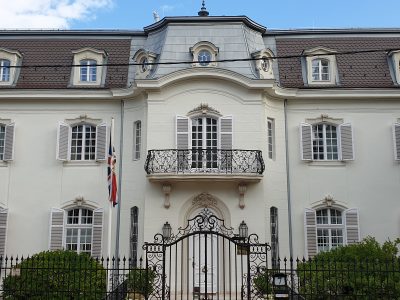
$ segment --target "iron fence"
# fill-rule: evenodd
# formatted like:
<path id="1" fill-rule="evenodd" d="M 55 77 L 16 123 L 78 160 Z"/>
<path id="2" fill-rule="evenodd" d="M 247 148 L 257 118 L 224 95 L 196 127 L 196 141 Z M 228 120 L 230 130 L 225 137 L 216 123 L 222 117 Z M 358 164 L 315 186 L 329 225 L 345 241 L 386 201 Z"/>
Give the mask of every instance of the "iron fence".
<path id="1" fill-rule="evenodd" d="M 56 259 L 52 259 L 45 256 L 19 257 L 0 257 L 1 299 L 31 299 L 35 300 L 50 299 L 63 300 L 88 299 L 106 299 L 110 300 L 127 299 L 155 299 L 153 281 L 157 274 L 155 269 L 133 268 L 133 263 L 128 259 L 90 259 L 81 255 L 77 258 L 64 257 Z M 287 276 L 286 288 L 290 299 L 341 299 L 345 300 L 362 299 L 379 299 L 383 300 L 400 299 L 400 258 L 394 258 L 389 260 L 355 260 L 279 259 L 274 263 L 275 268 L 259 268 L 253 273 L 252 298 L 259 299 L 268 294 L 273 295 L 277 291 L 272 280 L 274 274 L 281 273 Z M 243 293 L 232 299 L 248 299 Z M 223 299 L 216 295 L 209 295 L 209 299 Z M 171 300 L 175 293 L 168 293 L 166 297 Z M 197 295 L 193 293 L 188 299 L 194 299 Z"/>

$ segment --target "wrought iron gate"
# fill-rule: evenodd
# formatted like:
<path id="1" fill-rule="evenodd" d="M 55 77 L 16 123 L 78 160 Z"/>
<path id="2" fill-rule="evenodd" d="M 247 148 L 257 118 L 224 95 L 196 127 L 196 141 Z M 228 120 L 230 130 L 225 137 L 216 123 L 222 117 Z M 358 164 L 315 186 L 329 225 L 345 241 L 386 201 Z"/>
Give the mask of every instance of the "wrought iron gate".
<path id="1" fill-rule="evenodd" d="M 169 299 L 173 300 L 200 299 L 230 299 L 234 300 L 241 299 L 264 299 L 261 291 L 256 287 L 255 279 L 267 270 L 269 245 L 265 243 L 260 243 L 256 234 L 252 234 L 247 237 L 241 237 L 234 233 L 233 228 L 225 226 L 224 221 L 213 214 L 206 208 L 197 215 L 188 221 L 185 228 L 179 228 L 177 233 L 167 237 L 159 233 L 155 235 L 154 242 L 145 244 L 144 249 L 146 253 L 146 268 L 151 269 L 156 275 L 154 286 L 148 299 Z"/>

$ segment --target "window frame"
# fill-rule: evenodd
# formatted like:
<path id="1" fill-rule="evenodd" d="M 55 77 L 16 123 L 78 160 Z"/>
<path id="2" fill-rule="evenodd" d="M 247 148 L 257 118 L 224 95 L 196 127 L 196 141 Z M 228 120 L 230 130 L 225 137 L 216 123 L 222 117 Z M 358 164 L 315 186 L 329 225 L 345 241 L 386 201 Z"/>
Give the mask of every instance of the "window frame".
<path id="1" fill-rule="evenodd" d="M 82 253 L 87 253 L 91 256 L 93 243 L 93 238 L 94 210 L 86 207 L 74 207 L 65 210 L 66 217 L 65 226 L 64 224 L 65 236 L 64 243 L 66 250 L 74 251 L 79 254 Z M 82 235 L 82 231 L 90 230 L 90 243 L 82 243 L 81 239 Z M 69 213 L 74 211 L 78 211 L 78 223 L 69 223 L 70 218 Z M 76 230 L 77 233 L 76 238 L 76 243 L 68 243 L 69 237 L 73 238 L 74 236 L 68 234 L 68 231 L 72 231 Z M 82 244 L 89 245 L 90 250 L 82 250 L 81 248 Z M 82 220 L 83 218 L 87 218 L 90 217 L 91 221 L 90 223 L 83 223 Z M 83 216 L 83 210 L 91 213 L 91 215 Z M 76 249 L 69 249 L 68 245 L 76 245 Z"/>
<path id="2" fill-rule="evenodd" d="M 84 59 L 80 61 L 80 82 L 91 83 L 96 82 L 97 80 L 97 61 L 92 59 Z M 84 73 L 86 73 L 85 75 L 84 77 Z"/>
<path id="3" fill-rule="evenodd" d="M 133 160 L 140 160 L 141 156 L 142 138 L 142 124 L 141 120 L 138 120 L 134 122 L 133 131 L 134 129 L 134 137 Z"/>
<path id="4" fill-rule="evenodd" d="M 344 215 L 344 211 L 335 207 L 322 207 L 315 210 L 316 216 L 316 224 L 317 252 L 320 253 L 320 252 L 332 250 L 338 247 L 343 246 L 346 244 Z M 341 223 L 337 223 L 332 222 L 333 215 L 332 214 L 333 210 L 335 213 L 340 212 Z M 326 217 L 327 219 L 327 223 L 321 223 L 318 221 L 322 218 L 317 213 L 327 211 Z M 327 248 L 322 248 L 325 246 L 320 246 L 320 238 L 326 238 L 328 242 L 327 244 Z M 334 237 L 341 238 L 341 243 L 333 247 L 333 241 Z M 338 231 L 339 229 L 341 232 L 341 236 L 337 235 L 335 236 L 331 233 L 334 231 Z M 321 235 L 318 233 L 322 231 L 326 231 L 329 235 Z"/>
<path id="5" fill-rule="evenodd" d="M 0 124 L 0 161 L 2 161 L 4 160 L 5 146 L 5 141 L 6 129 L 6 125 L 1 123 Z"/>
<path id="6" fill-rule="evenodd" d="M 11 78 L 11 73 L 10 75 L 11 67 L 10 69 L 11 61 L 8 59 L 0 58 L 0 82 L 9 82 Z M 4 79 L 5 74 L 7 77 L 7 79 Z M 7 61 L 7 65 L 6 66 L 4 65 Z M 4 71 L 7 70 L 7 72 Z"/>
<path id="7" fill-rule="evenodd" d="M 268 117 L 267 120 L 267 150 L 268 158 L 272 160 L 275 160 L 275 152 L 276 154 L 275 147 L 275 119 Z"/>
<path id="8" fill-rule="evenodd" d="M 312 124 L 312 157 L 314 161 L 336 161 L 340 160 L 340 151 L 339 146 L 340 148 L 339 133 L 339 126 L 335 124 L 323 122 L 319 122 L 321 123 Z M 336 158 L 328 158 L 328 145 L 327 141 L 330 139 L 327 136 L 327 126 L 334 127 L 335 129 L 334 134 L 335 132 L 336 138 L 336 145 L 331 145 L 329 146 L 334 147 L 336 146 L 336 152 L 331 152 L 333 157 L 336 153 Z M 320 140 L 321 140 L 322 142 L 323 151 L 322 154 L 323 154 L 323 158 L 317 158 L 315 157 L 321 153 L 319 152 L 316 153 L 315 148 L 317 148 L 320 146 L 315 145 L 315 141 Z M 322 126 L 322 138 L 320 139 L 315 137 L 315 136 L 317 132 L 315 128 L 319 128 L 317 127 Z M 331 131 L 331 136 L 333 133 L 333 131 Z M 331 140 L 333 140 L 332 137 Z"/>
<path id="9" fill-rule="evenodd" d="M 324 58 L 313 58 L 311 62 L 312 65 L 311 76 L 313 82 L 330 82 L 331 72 L 330 73 L 331 66 L 330 62 L 328 59 Z M 327 75 L 328 77 L 327 79 L 323 79 L 323 75 Z M 327 72 L 323 72 L 323 68 L 327 68 Z M 314 62 L 317 62 L 317 66 L 315 66 Z M 314 72 L 316 67 L 318 72 Z M 315 75 L 317 75 L 318 79 L 315 79 Z M 322 64 L 324 63 L 328 64 L 325 66 Z"/>
<path id="10" fill-rule="evenodd" d="M 279 250 L 279 225 L 278 208 L 274 206 L 270 207 L 270 226 L 271 246 L 271 253 L 272 267 L 274 268 L 278 266 Z"/>
<path id="11" fill-rule="evenodd" d="M 71 134 L 70 157 L 70 161 L 96 161 L 97 135 L 97 126 L 90 123 L 79 123 L 71 125 Z M 74 134 L 78 134 L 81 132 L 74 132 L 74 128 L 79 128 L 77 127 L 82 126 L 82 133 L 81 131 L 82 139 L 77 139 L 79 138 L 74 139 Z M 79 147 L 76 145 L 74 145 L 74 141 L 81 141 L 81 146 L 82 150 L 81 153 L 74 153 L 73 149 Z M 88 133 L 92 135 L 94 133 L 94 137 L 87 138 L 86 136 Z M 86 144 L 87 140 L 90 142 L 95 143 L 88 146 Z M 87 151 L 86 147 L 93 148 L 93 151 Z M 78 156 L 79 155 L 82 157 L 79 159 L 73 157 L 74 155 Z M 87 129 L 90 125 L 90 132 L 87 133 Z M 88 154 L 89 158 L 87 160 L 86 157 Z M 92 131 L 94 128 L 94 132 Z"/>
<path id="12" fill-rule="evenodd" d="M 333 50 L 323 47 L 318 47 L 314 48 L 303 51 L 303 55 L 306 57 L 302 59 L 303 71 L 303 75 L 306 74 L 304 80 L 304 84 L 311 86 L 317 86 L 324 85 L 322 86 L 331 85 L 335 85 L 339 84 L 339 79 L 338 75 L 337 66 L 336 55 L 337 51 Z M 313 75 L 313 62 L 318 60 L 319 62 L 326 61 L 328 62 L 328 72 L 329 80 L 322 80 L 321 76 L 319 76 L 319 80 L 314 80 Z M 322 73 L 322 68 L 319 68 L 319 73 Z"/>

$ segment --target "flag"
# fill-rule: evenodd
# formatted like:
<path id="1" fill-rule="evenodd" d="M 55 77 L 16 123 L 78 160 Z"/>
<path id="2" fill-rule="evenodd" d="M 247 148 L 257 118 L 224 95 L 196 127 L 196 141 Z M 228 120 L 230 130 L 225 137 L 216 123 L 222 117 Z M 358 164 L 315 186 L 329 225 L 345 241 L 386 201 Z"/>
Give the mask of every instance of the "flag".
<path id="1" fill-rule="evenodd" d="M 108 157 L 108 184 L 109 196 L 109 200 L 113 205 L 114 207 L 117 203 L 117 181 L 115 172 L 116 158 L 115 149 L 112 143 L 112 137 L 110 134 L 110 139 Z"/>

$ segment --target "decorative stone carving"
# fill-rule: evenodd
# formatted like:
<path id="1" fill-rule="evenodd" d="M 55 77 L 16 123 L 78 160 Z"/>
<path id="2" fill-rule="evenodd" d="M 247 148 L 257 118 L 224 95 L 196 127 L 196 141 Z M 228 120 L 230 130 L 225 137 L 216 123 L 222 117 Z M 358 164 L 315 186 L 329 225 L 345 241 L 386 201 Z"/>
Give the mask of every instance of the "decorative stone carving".
<path id="1" fill-rule="evenodd" d="M 323 200 L 322 200 L 325 204 L 327 207 L 331 207 L 335 202 L 333 198 L 333 196 L 328 194 L 328 196 L 327 194 Z"/>
<path id="2" fill-rule="evenodd" d="M 215 198 L 211 195 L 207 193 L 201 193 L 194 198 L 192 202 L 192 205 L 202 207 L 208 208 L 209 207 L 213 207 L 217 206 L 217 202 Z"/>
<path id="3" fill-rule="evenodd" d="M 201 103 L 199 106 L 194 109 L 190 111 L 189 110 L 188 116 L 197 115 L 212 115 L 221 116 L 220 112 L 215 109 L 211 107 L 206 103 Z"/>
<path id="4" fill-rule="evenodd" d="M 82 206 L 85 202 L 85 200 L 83 196 L 80 195 L 78 196 L 74 199 L 74 203 L 78 206 Z"/>

